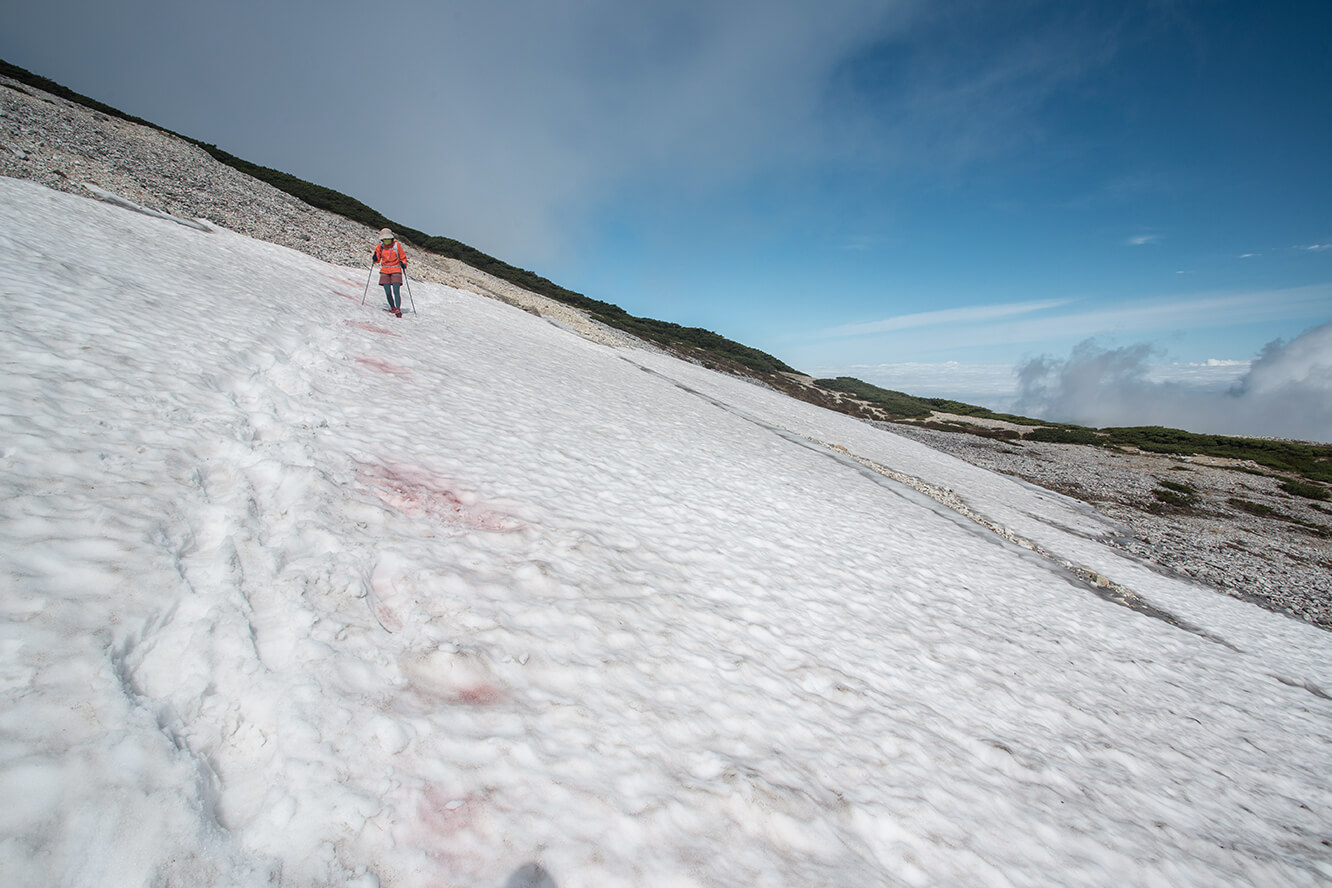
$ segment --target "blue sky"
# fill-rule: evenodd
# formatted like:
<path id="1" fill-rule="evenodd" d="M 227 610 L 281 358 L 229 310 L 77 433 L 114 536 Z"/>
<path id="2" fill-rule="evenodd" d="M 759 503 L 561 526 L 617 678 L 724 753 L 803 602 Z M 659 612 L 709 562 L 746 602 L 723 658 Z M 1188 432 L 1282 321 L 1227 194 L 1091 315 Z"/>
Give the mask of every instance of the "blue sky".
<path id="1" fill-rule="evenodd" d="M 1052 411 L 1059 373 L 1070 379 L 1089 355 L 1137 356 L 1100 382 L 1149 399 L 1167 385 L 1240 390 L 1256 357 L 1304 356 L 1285 373 L 1328 412 L 1332 354 L 1288 346 L 1332 321 L 1332 52 L 1332 11 L 1322 2 L 963 0 L 766 0 L 626 4 L 609 0 L 496 0 L 487 4 L 403 0 L 382 8 L 344 2 L 190 4 L 47 1 L 7 13 L 0 56 L 122 109 L 243 156 L 351 194 L 407 225 L 456 238 L 634 313 L 712 329 L 818 375 L 852 375 L 914 393 Z M 1020 387 L 1018 372 L 1039 364 L 1051 374 L 1044 389 Z"/>

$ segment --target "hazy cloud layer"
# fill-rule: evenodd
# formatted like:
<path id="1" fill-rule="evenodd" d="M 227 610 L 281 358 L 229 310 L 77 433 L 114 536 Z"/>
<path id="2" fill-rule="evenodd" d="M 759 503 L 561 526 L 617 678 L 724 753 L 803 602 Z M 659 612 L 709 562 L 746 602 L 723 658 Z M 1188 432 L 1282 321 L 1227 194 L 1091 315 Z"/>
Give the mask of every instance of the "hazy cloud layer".
<path id="1" fill-rule="evenodd" d="M 850 54 L 904 27 L 917 0 L 840 0 L 815 5 L 797 0 L 695 0 L 666 4 L 629 4 L 613 0 L 504 0 L 491 3 L 407 4 L 421 21 L 390 56 L 409 78 L 397 78 L 395 88 L 417 109 L 388 148 L 417 178 L 414 194 L 395 195 L 406 218 L 442 219 L 442 226 L 466 234 L 485 248 L 515 250 L 519 256 L 558 249 L 570 227 L 580 225 L 598 205 L 640 185 L 675 194 L 705 190 L 818 151 L 820 102 L 831 72 Z"/>
<path id="2" fill-rule="evenodd" d="M 629 181 L 657 176 L 675 179 L 684 190 L 733 174 L 773 154 L 773 144 L 800 150 L 791 137 L 812 115 L 828 70 L 870 36 L 891 28 L 894 13 L 910 4 L 846 0 L 815 6 L 791 0 L 763 3 L 741 0 L 660 5 L 583 0 L 556 4 L 512 1 L 486 4 L 447 4 L 439 26 L 454 37 L 437 56 L 424 45 L 411 63 L 419 78 L 440 84 L 440 101 L 434 113 L 442 144 L 430 191 L 460 205 L 456 225 L 487 230 L 481 240 L 508 243 L 519 237 L 525 249 L 558 241 L 558 229 Z"/>
<path id="3" fill-rule="evenodd" d="M 682 187 L 752 171 L 782 154 L 803 152 L 820 139 L 815 120 L 829 80 L 848 57 L 907 28 L 923 0 L 681 0 L 669 3 L 625 3 L 620 0 L 490 0 L 402 0 L 386 6 L 338 1 L 281 4 L 236 0 L 223 4 L 168 4 L 147 0 L 108 5 L 79 0 L 48 0 L 15 8 L 0 39 L 0 54 L 116 106 L 261 163 L 346 191 L 405 223 L 478 241 L 483 248 L 548 246 L 584 211 L 630 180 L 658 178 Z M 54 32 L 61 34 L 45 65 L 28 48 Z"/>
<path id="4" fill-rule="evenodd" d="M 1023 3 L 1001 10 L 962 0 L 827 0 L 689 0 L 649 4 L 601 0 L 495 0 L 488 2 L 402 0 L 385 8 L 336 0 L 315 4 L 274 4 L 237 0 L 221 6 L 129 0 L 115 6 L 79 0 L 49 0 L 16 8 L 8 43 L 19 50 L 69 22 L 78 22 L 49 53 L 50 69 L 19 52 L 15 58 L 98 98 L 253 160 L 350 193 L 403 223 L 461 239 L 518 261 L 557 250 L 607 202 L 637 199 L 637 193 L 704 195 L 767 175 L 801 188 L 811 170 L 874 178 L 906 170 L 910 179 L 931 178 L 1043 137 L 1033 117 L 1049 97 L 1113 58 L 1119 35 L 1104 23 L 1058 12 L 1057 3 Z"/>
<path id="5" fill-rule="evenodd" d="M 1271 341 L 1239 381 L 1226 388 L 1154 379 L 1151 361 L 1159 352 L 1148 343 L 1107 350 L 1089 339 L 1074 348 L 1067 359 L 1044 357 L 1031 360 L 1017 367 L 1019 391 L 1014 410 L 1027 415 L 1092 426 L 1161 425 L 1201 432 L 1285 437 L 1332 442 L 1332 323 L 1309 329 L 1291 341 Z"/>

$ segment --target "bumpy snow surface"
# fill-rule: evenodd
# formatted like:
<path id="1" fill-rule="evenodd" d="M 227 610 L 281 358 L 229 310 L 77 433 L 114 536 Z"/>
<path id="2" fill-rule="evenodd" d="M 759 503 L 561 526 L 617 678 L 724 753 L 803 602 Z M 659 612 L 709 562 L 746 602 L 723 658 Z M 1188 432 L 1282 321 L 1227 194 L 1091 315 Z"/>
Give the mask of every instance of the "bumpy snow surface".
<path id="1" fill-rule="evenodd" d="M 0 178 L 0 578 L 0 879 L 6 886 L 718 886 L 1294 886 L 1332 883 L 1332 635 L 1145 568 L 1103 544 L 1114 529 L 1070 501 L 982 471 L 883 431 L 647 350 L 609 349 L 493 300 L 414 282 L 415 315 L 391 318 L 375 285 L 361 306 L 367 269 L 337 268 L 274 246 Z M 875 469 L 950 488 L 978 515 L 1037 547 L 1027 550 Z M 1129 608 L 1079 577 L 1100 573 L 1139 596 Z"/>

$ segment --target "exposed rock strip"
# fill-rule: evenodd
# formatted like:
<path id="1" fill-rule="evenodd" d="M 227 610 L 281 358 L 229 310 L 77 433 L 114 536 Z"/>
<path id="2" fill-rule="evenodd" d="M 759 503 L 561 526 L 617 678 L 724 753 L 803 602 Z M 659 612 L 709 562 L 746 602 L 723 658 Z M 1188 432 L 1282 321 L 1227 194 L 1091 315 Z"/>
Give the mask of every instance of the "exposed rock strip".
<path id="1" fill-rule="evenodd" d="M 1332 630 L 1332 508 L 1285 492 L 1279 487 L 1280 479 L 1256 464 L 1208 457 L 1184 458 L 1144 453 L 1124 453 L 1086 446 L 1032 442 L 1015 443 L 894 423 L 889 429 L 978 466 L 1014 476 L 1088 503 L 1106 516 L 1130 528 L 1130 535 L 1110 542 L 1143 559 L 1217 587 L 1227 593 Z M 1162 482 L 1186 486 L 1194 491 L 1187 504 L 1172 504 L 1157 498 L 1158 491 L 1171 491 Z M 1271 514 L 1259 515 L 1231 504 L 1238 499 Z"/>
<path id="2" fill-rule="evenodd" d="M 1076 577 L 1102 598 L 1221 644 L 1232 646 L 1225 641 L 1147 602 L 1131 589 L 1084 565 L 1076 563 L 1013 531 L 971 508 L 955 491 L 926 482 L 920 478 L 896 471 L 850 452 L 843 446 L 807 439 L 819 445 L 841 453 L 863 467 L 914 489 L 1008 542 L 1030 551 Z"/>

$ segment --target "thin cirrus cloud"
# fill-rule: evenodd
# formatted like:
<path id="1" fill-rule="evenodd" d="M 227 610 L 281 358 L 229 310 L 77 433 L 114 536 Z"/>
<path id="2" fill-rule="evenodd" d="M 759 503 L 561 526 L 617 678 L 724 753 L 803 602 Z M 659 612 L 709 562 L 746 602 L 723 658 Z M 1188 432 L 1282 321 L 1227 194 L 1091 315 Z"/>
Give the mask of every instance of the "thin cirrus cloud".
<path id="1" fill-rule="evenodd" d="M 864 335 L 924 327 L 966 325 L 990 322 L 998 319 L 1039 312 L 1065 305 L 1074 300 L 1067 299 L 1053 299 L 1026 302 L 967 307 L 900 315 L 877 321 L 833 327 L 822 332 L 822 336 L 831 338 Z"/>
<path id="2" fill-rule="evenodd" d="M 1135 302 L 1078 311 L 1053 311 L 1073 304 L 1086 305 L 1086 300 L 1058 299 L 954 309 L 904 315 L 868 323 L 840 326 L 823 332 L 823 338 L 863 336 L 934 327 L 929 338 L 956 348 L 984 345 L 1015 344 L 1066 341 L 1070 338 L 1131 333 L 1157 334 L 1174 329 L 1214 328 L 1267 321 L 1324 318 L 1332 301 L 1332 283 L 1288 289 L 1235 294 L 1208 294 L 1167 302 Z M 916 344 L 924 343 L 921 333 L 912 333 Z"/>

